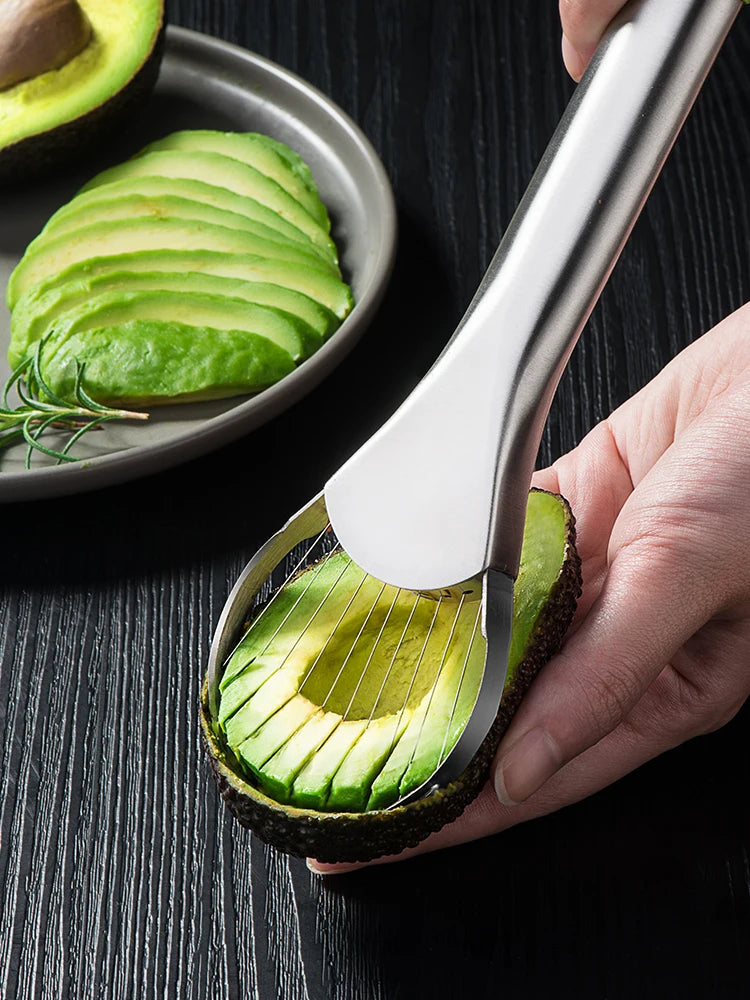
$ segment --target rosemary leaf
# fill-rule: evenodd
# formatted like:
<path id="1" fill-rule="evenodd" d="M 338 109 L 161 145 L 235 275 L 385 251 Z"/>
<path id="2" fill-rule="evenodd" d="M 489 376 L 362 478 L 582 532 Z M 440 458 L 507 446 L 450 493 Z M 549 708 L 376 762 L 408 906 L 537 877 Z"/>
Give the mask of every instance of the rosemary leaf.
<path id="1" fill-rule="evenodd" d="M 42 373 L 42 358 L 45 340 L 41 340 L 34 351 L 12 372 L 0 394 L 0 451 L 24 439 L 27 446 L 25 466 L 30 469 L 34 453 L 39 452 L 57 460 L 57 464 L 79 460 L 70 451 L 84 434 L 114 420 L 148 420 L 148 413 L 111 408 L 92 399 L 83 387 L 84 365 L 76 361 L 76 379 L 72 398 L 61 398 L 49 386 Z M 66 443 L 59 448 L 49 446 L 40 440 L 50 430 L 68 435 Z M 10 402 L 14 394 L 18 400 L 17 406 Z"/>

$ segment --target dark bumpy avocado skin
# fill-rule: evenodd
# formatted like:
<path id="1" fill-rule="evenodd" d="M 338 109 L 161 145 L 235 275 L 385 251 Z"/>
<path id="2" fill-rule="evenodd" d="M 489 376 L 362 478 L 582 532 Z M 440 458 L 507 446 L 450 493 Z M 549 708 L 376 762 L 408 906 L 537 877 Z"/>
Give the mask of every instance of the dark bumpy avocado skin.
<path id="1" fill-rule="evenodd" d="M 19 181 L 28 181 L 81 157 L 99 143 L 106 133 L 143 103 L 156 85 L 164 49 L 167 13 L 163 10 L 161 26 L 150 51 L 135 74 L 118 92 L 83 115 L 49 130 L 29 136 L 0 149 L 0 183 L 9 184 Z"/>
<path id="2" fill-rule="evenodd" d="M 265 841 L 292 855 L 314 858 L 325 863 L 367 861 L 412 847 L 457 818 L 477 795 L 486 781 L 495 752 L 521 701 L 538 672 L 560 646 L 572 619 L 581 590 L 580 560 L 575 547 L 575 519 L 566 500 L 560 498 L 565 510 L 566 540 L 565 557 L 561 572 L 535 628 L 526 653 L 506 688 L 497 718 L 470 765 L 457 781 L 408 806 L 360 813 L 326 813 L 280 805 L 240 778 L 232 769 L 226 753 L 217 742 L 209 717 L 207 681 L 203 687 L 201 702 L 201 721 L 204 741 L 221 796 L 237 820 Z"/>

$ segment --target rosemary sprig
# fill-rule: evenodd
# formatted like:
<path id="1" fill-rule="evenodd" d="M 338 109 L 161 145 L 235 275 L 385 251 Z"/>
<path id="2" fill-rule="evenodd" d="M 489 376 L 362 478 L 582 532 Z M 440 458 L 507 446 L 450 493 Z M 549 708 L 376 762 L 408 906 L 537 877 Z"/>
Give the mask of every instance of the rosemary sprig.
<path id="1" fill-rule="evenodd" d="M 127 419 L 148 420 L 148 413 L 115 409 L 99 403 L 90 397 L 83 387 L 84 365 L 75 359 L 75 380 L 72 398 L 62 398 L 53 391 L 40 372 L 45 340 L 41 340 L 33 353 L 26 357 L 11 374 L 0 395 L 0 450 L 22 440 L 27 444 L 25 467 L 30 468 L 35 450 L 56 459 L 56 464 L 77 461 L 70 451 L 84 434 L 111 421 Z M 47 446 L 39 439 L 51 429 L 69 434 L 66 444 L 59 449 Z M 9 400 L 14 392 L 20 402 L 14 407 Z"/>

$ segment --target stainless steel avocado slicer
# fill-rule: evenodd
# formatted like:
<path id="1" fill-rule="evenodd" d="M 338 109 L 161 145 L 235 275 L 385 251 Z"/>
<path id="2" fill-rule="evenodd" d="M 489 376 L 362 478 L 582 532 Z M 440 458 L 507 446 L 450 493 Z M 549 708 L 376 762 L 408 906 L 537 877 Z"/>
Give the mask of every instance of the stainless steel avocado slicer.
<path id="1" fill-rule="evenodd" d="M 259 550 L 237 581 L 218 623 L 208 662 L 211 716 L 216 717 L 222 669 L 255 600 L 282 565 L 294 572 L 337 544 L 361 567 L 378 580 L 415 592 L 439 592 L 451 587 L 481 588 L 481 627 L 487 643 L 484 673 L 469 722 L 428 781 L 393 804 L 402 805 L 458 778 L 475 754 L 497 714 L 506 676 L 513 606 L 513 583 L 517 574 L 529 484 L 551 400 L 567 360 L 732 23 L 742 5 L 741 0 L 637 0 L 628 4 L 611 26 L 563 116 L 467 312 L 437 361 L 395 415 L 326 483 L 324 489 Z"/>

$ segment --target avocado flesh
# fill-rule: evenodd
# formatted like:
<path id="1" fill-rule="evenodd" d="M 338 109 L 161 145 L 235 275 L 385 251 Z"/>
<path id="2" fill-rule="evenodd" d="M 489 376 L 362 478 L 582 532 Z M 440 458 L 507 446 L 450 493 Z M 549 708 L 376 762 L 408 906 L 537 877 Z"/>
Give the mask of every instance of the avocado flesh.
<path id="1" fill-rule="evenodd" d="M 129 178 L 159 176 L 176 180 L 188 179 L 226 188 L 235 194 L 254 199 L 274 211 L 304 233 L 313 243 L 326 250 L 335 258 L 335 250 L 326 227 L 322 226 L 307 210 L 276 182 L 245 163 L 220 154 L 195 150 L 187 154 L 177 149 L 143 153 L 135 158 L 102 172 L 82 187 L 81 194 L 102 185 Z"/>
<path id="2" fill-rule="evenodd" d="M 312 266 L 255 255 L 196 250 L 150 250 L 84 259 L 33 285 L 23 296 L 24 308 L 33 313 L 36 301 L 47 303 L 47 296 L 64 288 L 81 288 L 81 294 L 88 294 L 86 289 L 106 291 L 110 282 L 118 288 L 132 275 L 151 274 L 194 274 L 281 286 L 305 296 L 334 314 L 338 320 L 343 320 L 351 310 L 353 302 L 350 290 L 345 283 L 317 265 Z M 19 298 L 15 308 L 22 306 Z"/>
<path id="3" fill-rule="evenodd" d="M 95 137 L 99 126 L 144 94 L 155 81 L 160 53 L 159 41 L 163 26 L 163 3 L 159 0 L 80 0 L 80 6 L 92 29 L 92 38 L 81 51 L 62 66 L 21 82 L 0 93 L 0 176 L 22 176 L 54 162 L 61 153 L 68 154 L 76 147 L 81 148 L 89 137 L 84 131 Z"/>
<path id="4" fill-rule="evenodd" d="M 253 761 L 244 758 L 242 745 L 240 749 L 240 755 L 252 772 L 260 787 L 270 796 L 280 802 L 288 802 L 292 785 L 310 760 L 341 724 L 341 717 L 335 713 L 317 709 L 292 736 L 284 741 L 270 759 L 266 760 L 259 769 Z M 304 794 L 304 778 L 295 792 L 298 803 Z M 317 789 L 318 782 L 313 778 L 313 788 Z"/>
<path id="5" fill-rule="evenodd" d="M 328 812 L 317 808 L 319 786 L 332 776 L 360 734 L 352 729 L 367 722 L 342 722 L 309 758 L 295 778 L 296 800 L 294 804 L 270 796 L 239 763 L 228 744 L 209 695 L 209 680 L 205 677 L 201 695 L 201 727 L 207 755 L 222 798 L 240 824 L 251 829 L 260 839 L 298 857 L 313 857 L 326 862 L 368 861 L 415 845 L 459 816 L 484 786 L 497 747 L 530 685 L 546 661 L 559 649 L 571 621 L 581 589 L 580 560 L 575 549 L 575 519 L 563 497 L 552 496 L 563 522 L 564 545 L 557 575 L 532 628 L 521 659 L 508 676 L 497 718 L 473 759 L 459 778 L 407 805 L 368 809 L 363 812 Z M 529 499 L 526 537 L 541 507 L 534 490 Z M 310 773 L 313 793 L 305 802 L 303 777 Z M 248 667 L 246 652 L 241 661 L 234 660 L 234 677 Z M 542 508 L 554 526 L 559 523 L 553 513 Z M 525 557 L 533 565 L 533 553 L 527 546 Z M 301 739 L 304 728 L 291 740 Z M 231 690 L 231 679 L 223 691 Z"/>
<path id="6" fill-rule="evenodd" d="M 28 353 L 31 346 L 51 332 L 58 321 L 64 325 L 68 314 L 84 307 L 95 306 L 99 298 L 107 293 L 129 293 L 147 291 L 179 292 L 185 295 L 201 293 L 241 300 L 261 306 L 271 306 L 303 321 L 317 334 L 316 343 L 321 344 L 338 326 L 338 319 L 330 310 L 307 296 L 276 284 L 227 278 L 196 272 L 175 273 L 163 272 L 114 272 L 86 281 L 80 280 L 52 286 L 42 293 L 41 286 L 35 286 L 18 301 L 11 318 L 11 339 L 7 354 L 12 368 L 18 365 Z"/>
<path id="7" fill-rule="evenodd" d="M 328 215 L 320 199 L 309 168 L 299 157 L 295 157 L 286 146 L 283 153 L 280 144 L 258 133 L 222 132 L 207 130 L 182 130 L 149 144 L 147 152 L 170 150 L 190 151 L 197 150 L 218 153 L 245 163 L 277 183 L 292 197 L 327 231 L 330 227 Z"/>
<path id="8" fill-rule="evenodd" d="M 119 291 L 106 293 L 90 301 L 77 312 L 73 311 L 55 325 L 54 340 L 59 347 L 68 336 L 139 320 L 159 321 L 167 332 L 171 323 L 222 331 L 242 330 L 266 337 L 288 352 L 295 361 L 306 357 L 320 345 L 321 340 L 316 333 L 301 320 L 277 309 L 218 295 L 159 290 L 153 291 Z"/>
<path id="9" fill-rule="evenodd" d="M 484 667 L 485 645 L 479 623 L 480 601 L 474 598 L 436 600 L 383 586 L 352 563 L 338 576 L 348 557 L 339 552 L 293 580 L 275 619 L 273 640 L 250 627 L 228 665 L 220 686 L 219 726 L 229 749 L 241 760 L 247 778 L 288 805 L 317 811 L 351 813 L 385 808 L 426 781 L 455 744 L 472 711 Z M 517 583 L 507 686 L 512 686 L 537 622 L 565 563 L 567 540 L 565 511 L 556 497 L 534 491 L 530 496 L 521 567 Z M 274 756 L 282 755 L 282 765 L 272 774 L 274 758 L 252 759 L 250 744 L 239 750 L 251 727 L 266 724 L 280 708 L 296 696 L 341 720 L 316 750 L 292 732 L 288 744 L 274 745 Z M 348 601 L 352 602 L 343 619 L 339 621 Z M 319 609 L 310 623 L 310 608 Z M 273 614 L 273 600 L 264 614 Z"/>
<path id="10" fill-rule="evenodd" d="M 297 694 L 287 701 L 283 706 L 239 746 L 238 755 L 248 766 L 251 771 L 258 770 L 285 744 L 292 739 L 297 732 L 317 711 L 316 707 L 301 695 Z"/>
<path id="11" fill-rule="evenodd" d="M 147 217 L 98 223 L 57 237 L 51 237 L 25 254 L 10 277 L 7 292 L 8 307 L 12 310 L 22 294 L 34 285 L 77 263 L 98 257 L 157 250 L 194 250 L 213 251 L 228 254 L 248 254 L 310 266 L 325 266 L 319 257 L 280 237 L 271 239 L 224 227 L 173 219 L 156 220 Z M 329 267 L 329 273 L 340 276 Z"/>
<path id="12" fill-rule="evenodd" d="M 136 217 L 171 218 L 207 223 L 262 234 L 266 233 L 272 238 L 282 238 L 316 254 L 327 264 L 337 264 L 335 252 L 311 242 L 305 234 L 276 213 L 255 202 L 257 209 L 252 208 L 252 199 L 235 199 L 244 204 L 236 204 L 230 209 L 216 205 L 211 201 L 202 201 L 192 195 L 201 193 L 182 189 L 190 182 L 169 181 L 158 177 L 159 185 L 145 184 L 146 188 L 157 188 L 161 185 L 171 184 L 171 190 L 153 194 L 128 190 L 110 191 L 120 185 L 107 185 L 102 190 L 109 193 L 109 197 L 101 196 L 94 198 L 84 195 L 75 198 L 52 216 L 37 239 L 41 241 L 96 223 Z M 90 193 L 99 193 L 99 188 Z M 206 188 L 210 185 L 199 185 Z"/>
<path id="13" fill-rule="evenodd" d="M 60 396 L 72 398 L 75 390 L 75 361 L 85 357 L 84 388 L 97 400 L 117 405 L 143 406 L 218 398 L 259 391 L 275 383 L 295 369 L 295 363 L 288 352 L 267 338 L 254 333 L 236 330 L 218 331 L 170 322 L 167 337 L 164 324 L 157 321 L 139 320 L 123 323 L 114 328 L 101 328 L 67 336 L 58 348 L 54 333 L 44 345 L 44 378 Z M 206 339 L 213 341 L 210 352 L 206 350 Z"/>

